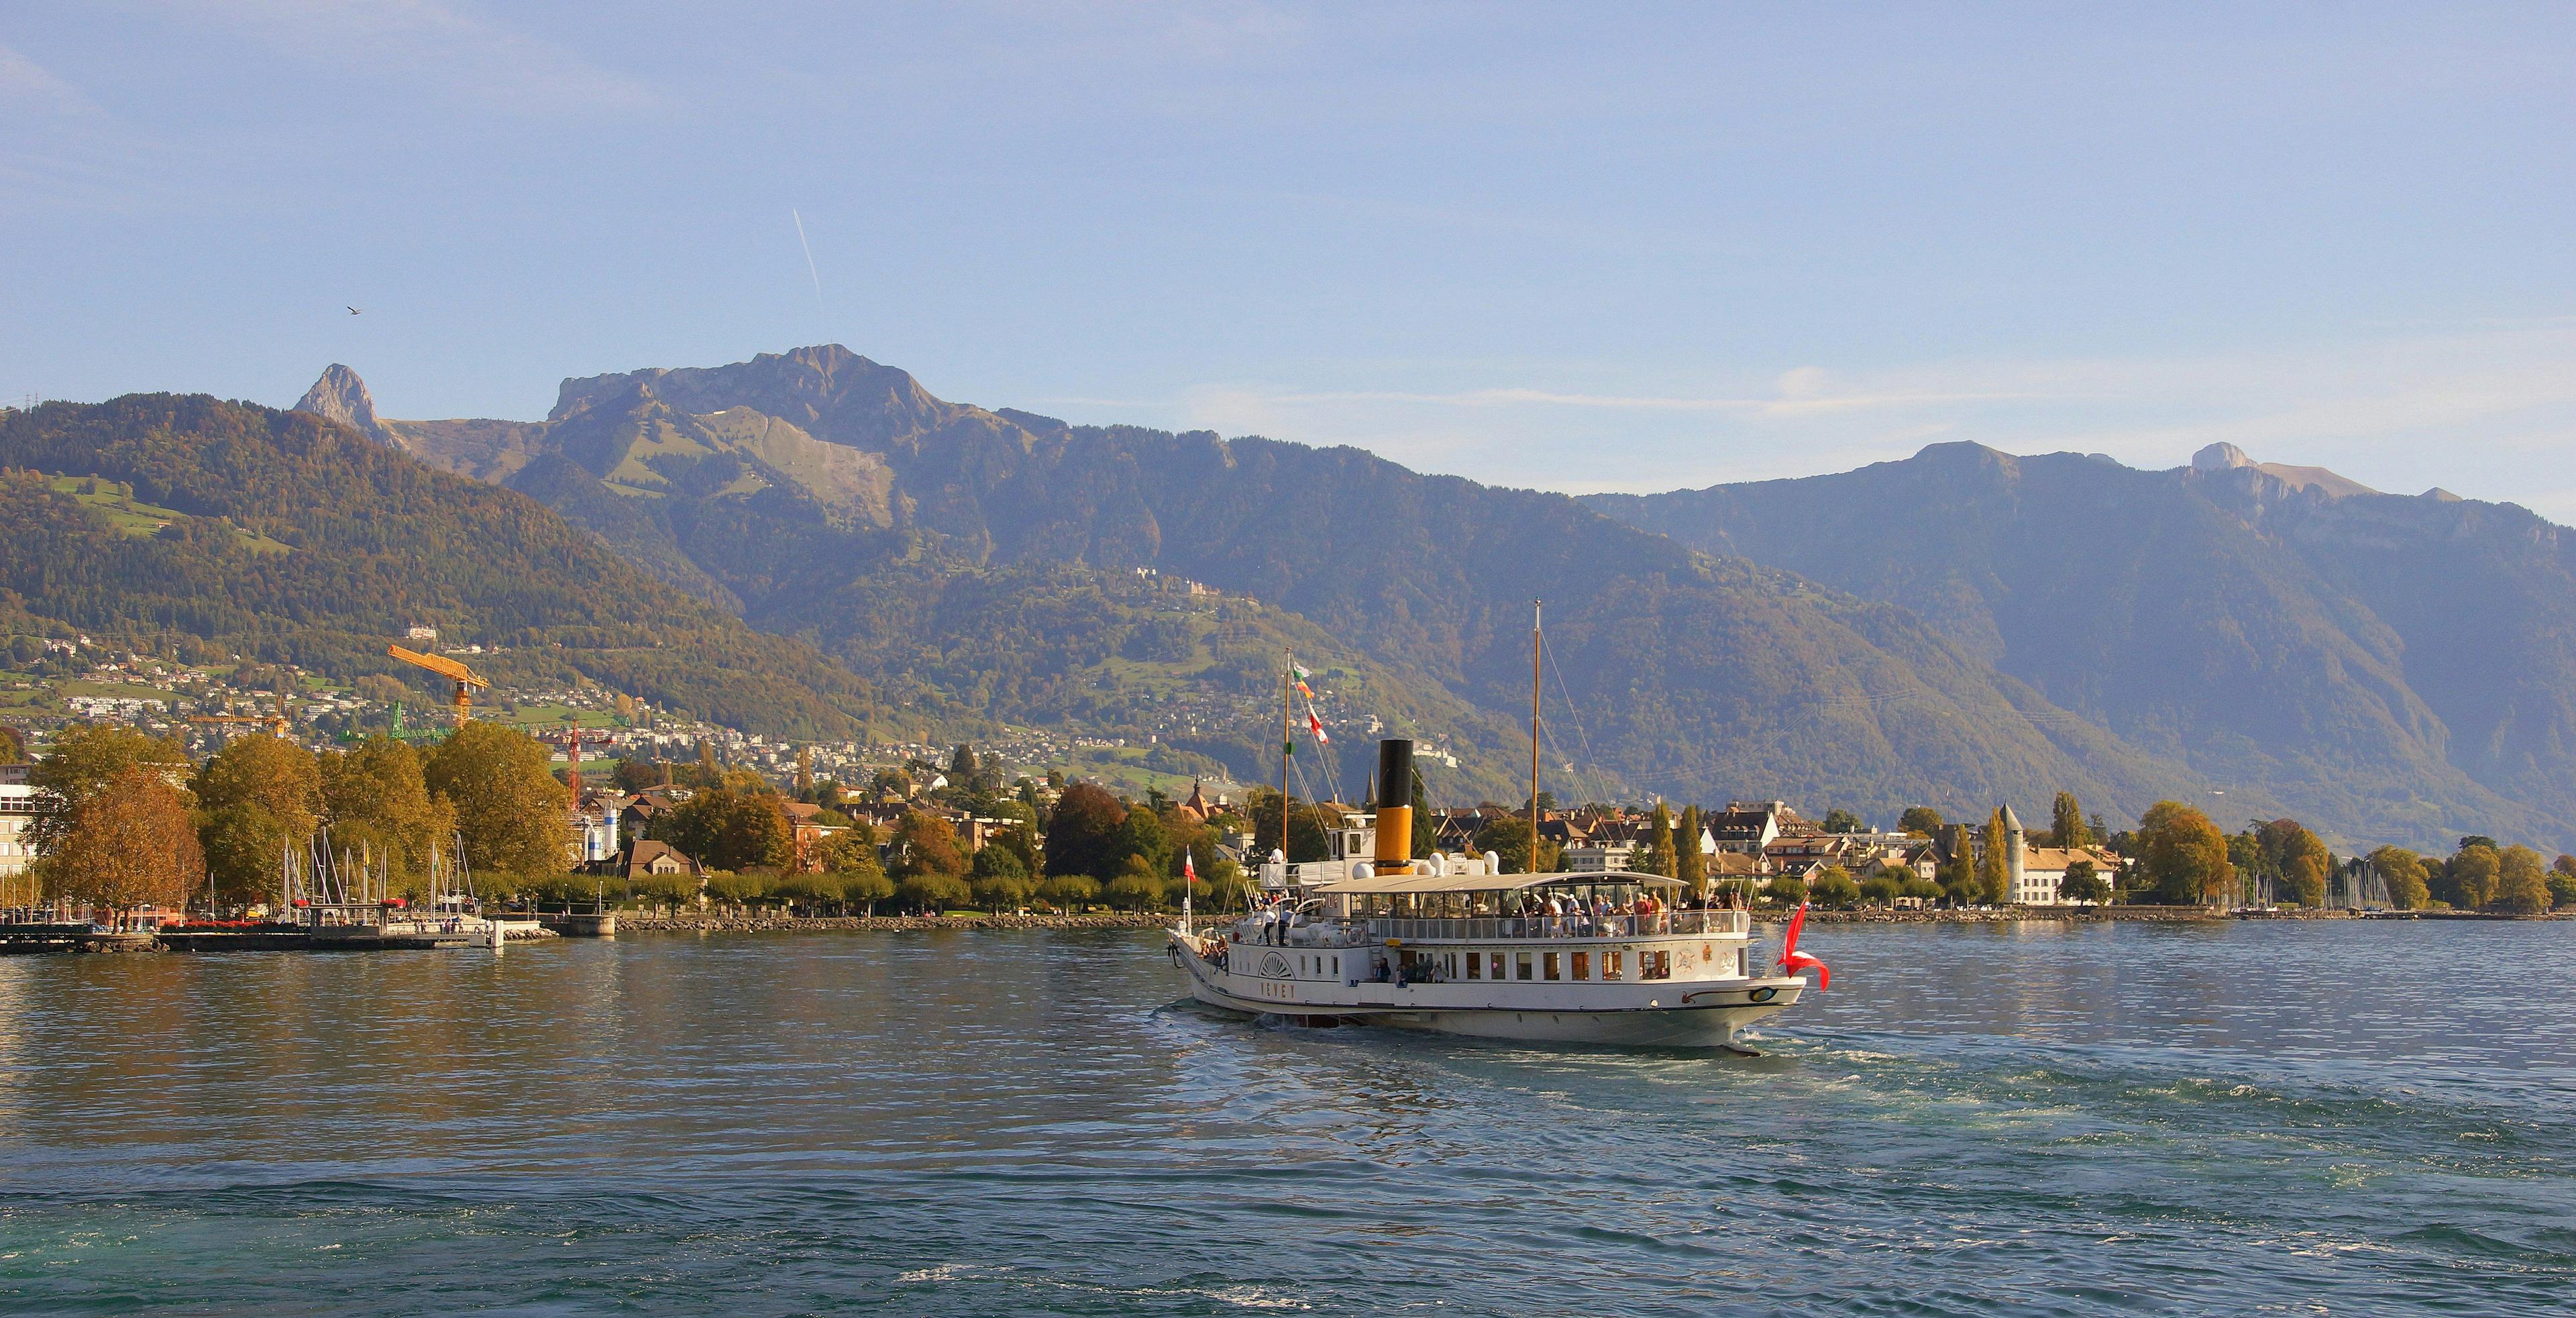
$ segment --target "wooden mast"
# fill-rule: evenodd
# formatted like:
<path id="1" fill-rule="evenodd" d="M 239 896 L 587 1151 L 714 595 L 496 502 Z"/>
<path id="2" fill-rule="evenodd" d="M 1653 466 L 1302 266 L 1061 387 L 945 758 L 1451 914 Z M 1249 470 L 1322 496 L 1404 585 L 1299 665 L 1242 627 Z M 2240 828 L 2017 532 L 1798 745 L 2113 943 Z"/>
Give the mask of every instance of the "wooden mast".
<path id="1" fill-rule="evenodd" d="M 1289 783 L 1290 759 L 1293 755 L 1293 731 L 1291 698 L 1295 672 L 1292 648 L 1286 653 L 1286 667 L 1283 674 L 1282 733 L 1282 753 L 1280 774 L 1281 832 L 1278 848 L 1284 863 L 1290 836 Z"/>
<path id="2" fill-rule="evenodd" d="M 1536 874 L 1540 855 L 1539 832 L 1540 702 L 1541 649 L 1543 600 L 1533 599 L 1533 682 L 1530 789 L 1529 806 L 1530 832 L 1525 873 Z"/>

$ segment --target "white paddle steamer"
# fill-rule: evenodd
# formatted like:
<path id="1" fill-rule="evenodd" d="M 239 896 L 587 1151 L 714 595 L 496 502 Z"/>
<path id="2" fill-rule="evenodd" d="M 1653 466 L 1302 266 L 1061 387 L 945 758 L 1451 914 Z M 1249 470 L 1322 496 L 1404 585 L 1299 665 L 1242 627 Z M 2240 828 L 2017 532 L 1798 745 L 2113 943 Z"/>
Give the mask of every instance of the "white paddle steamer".
<path id="1" fill-rule="evenodd" d="M 1308 1025 L 1366 1023 L 1501 1039 L 1612 1045 L 1735 1048 L 1742 1028 L 1795 1004 L 1808 984 L 1804 975 L 1770 973 L 1744 910 L 1688 907 L 1681 883 L 1662 876 L 1629 872 L 1503 874 L 1495 856 L 1411 858 L 1411 808 L 1384 804 L 1367 824 L 1334 836 L 1343 858 L 1292 866 L 1274 852 L 1249 913 L 1223 924 L 1197 929 L 1187 914 L 1170 936 L 1170 956 L 1188 974 L 1196 999 L 1222 1008 L 1277 1015 Z M 1412 782 L 1412 742 L 1381 741 L 1379 784 Z M 1794 947 L 1798 921 L 1784 942 L 1779 969 L 1819 965 Z"/>

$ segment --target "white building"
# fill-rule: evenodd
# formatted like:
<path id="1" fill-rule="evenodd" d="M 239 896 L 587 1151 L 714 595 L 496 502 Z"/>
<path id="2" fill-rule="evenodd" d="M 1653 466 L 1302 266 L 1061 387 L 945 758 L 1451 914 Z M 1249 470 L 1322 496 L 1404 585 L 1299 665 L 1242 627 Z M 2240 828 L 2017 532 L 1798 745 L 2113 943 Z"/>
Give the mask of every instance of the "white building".
<path id="1" fill-rule="evenodd" d="M 27 785 L 23 765 L 9 765 L 0 769 L 17 771 L 0 778 L 0 880 L 14 880 L 25 874 L 34 858 L 25 837 L 37 811 L 37 789 Z"/>

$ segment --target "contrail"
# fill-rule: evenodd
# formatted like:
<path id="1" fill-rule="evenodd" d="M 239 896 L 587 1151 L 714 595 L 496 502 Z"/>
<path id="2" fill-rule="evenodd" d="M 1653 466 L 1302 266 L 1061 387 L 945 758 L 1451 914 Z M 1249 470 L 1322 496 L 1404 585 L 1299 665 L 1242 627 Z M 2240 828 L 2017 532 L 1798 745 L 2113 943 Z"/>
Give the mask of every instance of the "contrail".
<path id="1" fill-rule="evenodd" d="M 795 208 L 791 207 L 791 213 L 808 266 L 817 300 L 818 317 L 825 314 L 822 294 L 819 278 L 811 252 L 810 245 L 802 227 L 801 216 Z"/>

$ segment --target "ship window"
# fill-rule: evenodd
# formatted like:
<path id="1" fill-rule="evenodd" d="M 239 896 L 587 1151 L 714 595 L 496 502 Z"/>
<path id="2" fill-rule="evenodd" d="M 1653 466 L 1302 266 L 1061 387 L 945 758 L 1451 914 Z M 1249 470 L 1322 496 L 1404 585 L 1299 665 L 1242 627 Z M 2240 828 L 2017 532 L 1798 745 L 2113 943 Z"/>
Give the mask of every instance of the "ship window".
<path id="1" fill-rule="evenodd" d="M 1336 955 L 1331 958 L 1332 968 L 1332 973 L 1337 977 L 1341 974 L 1339 963 L 1339 957 Z"/>
<path id="2" fill-rule="evenodd" d="M 1471 953 L 1466 958 L 1467 979 L 1480 979 L 1481 959 L 1477 954 Z"/>
<path id="3" fill-rule="evenodd" d="M 1519 952 L 1517 956 L 1517 979 L 1527 981 L 1533 979 L 1533 958 L 1530 952 Z M 1551 961 L 1551 979 L 1553 976 L 1553 965 Z"/>
<path id="4" fill-rule="evenodd" d="M 1603 955 L 1603 970 L 1602 977 L 1605 981 L 1622 979 L 1624 953 L 1620 951 L 1605 951 Z"/>
<path id="5" fill-rule="evenodd" d="M 1571 954 L 1572 964 L 1572 979 L 1579 981 L 1588 980 L 1590 976 L 1590 953 L 1586 951 L 1578 951 Z"/>
<path id="6" fill-rule="evenodd" d="M 1640 977 L 1644 979 L 1669 979 L 1671 974 L 1670 965 L 1670 955 L 1668 951 L 1640 952 Z"/>
<path id="7" fill-rule="evenodd" d="M 1501 980 L 1505 978 L 1505 959 L 1503 954 L 1499 952 L 1491 953 L 1490 970 L 1492 979 Z"/>
<path id="8" fill-rule="evenodd" d="M 1544 953 L 1544 979 L 1548 981 L 1556 981 L 1560 979 L 1560 954 L 1553 951 Z"/>

